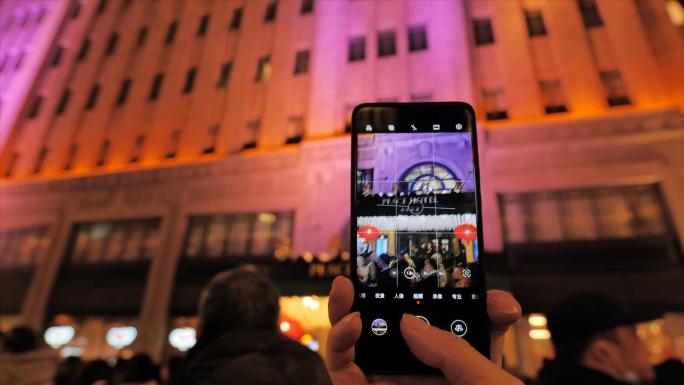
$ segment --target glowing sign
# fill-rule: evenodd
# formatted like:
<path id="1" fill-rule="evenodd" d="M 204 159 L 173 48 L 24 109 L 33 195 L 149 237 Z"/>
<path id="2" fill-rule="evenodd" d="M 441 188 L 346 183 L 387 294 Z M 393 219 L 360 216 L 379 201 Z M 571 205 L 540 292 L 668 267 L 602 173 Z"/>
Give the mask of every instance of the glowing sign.
<path id="1" fill-rule="evenodd" d="M 137 335 L 137 328 L 130 326 L 126 326 L 124 327 L 114 327 L 109 330 L 106 335 L 106 340 L 109 345 L 117 349 L 121 349 L 131 344 L 136 339 Z"/>
<path id="2" fill-rule="evenodd" d="M 169 335 L 169 343 L 175 348 L 181 351 L 186 351 L 194 346 L 196 342 L 196 333 L 195 329 L 188 327 L 184 327 L 182 328 L 177 328 L 172 330 Z"/>
<path id="3" fill-rule="evenodd" d="M 44 339 L 47 344 L 56 349 L 66 344 L 71 341 L 75 334 L 74 328 L 70 326 L 52 326 L 47 329 L 44 334 Z"/>

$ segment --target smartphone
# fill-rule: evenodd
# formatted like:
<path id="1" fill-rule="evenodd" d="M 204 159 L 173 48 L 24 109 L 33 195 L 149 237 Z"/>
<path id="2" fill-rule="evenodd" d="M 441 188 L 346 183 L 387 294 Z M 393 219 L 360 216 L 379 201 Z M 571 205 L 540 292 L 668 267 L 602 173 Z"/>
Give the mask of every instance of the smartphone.
<path id="1" fill-rule="evenodd" d="M 489 323 L 486 311 L 486 296 L 483 257 L 481 206 L 475 112 L 469 104 L 457 102 L 443 103 L 376 103 L 359 105 L 354 109 L 352 117 L 352 197 L 351 229 L 352 259 L 352 277 L 355 287 L 353 310 L 361 312 L 362 334 L 356 346 L 355 362 L 367 373 L 382 374 L 439 374 L 437 370 L 422 363 L 413 356 L 401 335 L 399 324 L 403 313 L 416 315 L 426 322 L 466 340 L 482 354 L 489 357 Z"/>

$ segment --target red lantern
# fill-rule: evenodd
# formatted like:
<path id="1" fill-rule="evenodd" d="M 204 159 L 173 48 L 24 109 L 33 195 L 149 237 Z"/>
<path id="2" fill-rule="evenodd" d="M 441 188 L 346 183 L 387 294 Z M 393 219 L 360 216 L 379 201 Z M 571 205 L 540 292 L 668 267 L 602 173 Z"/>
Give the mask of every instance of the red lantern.
<path id="1" fill-rule="evenodd" d="M 471 241 L 477 239 L 477 229 L 474 225 L 470 224 L 461 224 L 454 229 L 454 235 L 459 239 L 466 241 Z"/>
<path id="2" fill-rule="evenodd" d="M 379 238 L 381 234 L 379 230 L 375 227 L 371 225 L 364 225 L 359 228 L 358 235 L 361 238 L 363 238 L 369 242 L 372 242 Z"/>

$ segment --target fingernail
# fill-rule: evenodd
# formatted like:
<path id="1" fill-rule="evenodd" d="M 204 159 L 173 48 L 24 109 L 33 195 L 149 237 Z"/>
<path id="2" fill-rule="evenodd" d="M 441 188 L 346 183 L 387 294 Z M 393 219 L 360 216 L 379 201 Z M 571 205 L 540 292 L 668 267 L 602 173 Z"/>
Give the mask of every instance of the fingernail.
<path id="1" fill-rule="evenodd" d="M 426 332 L 429 328 L 429 324 L 422 320 L 410 314 L 404 314 L 402 317 L 402 321 L 406 324 L 408 331 L 419 333 Z"/>

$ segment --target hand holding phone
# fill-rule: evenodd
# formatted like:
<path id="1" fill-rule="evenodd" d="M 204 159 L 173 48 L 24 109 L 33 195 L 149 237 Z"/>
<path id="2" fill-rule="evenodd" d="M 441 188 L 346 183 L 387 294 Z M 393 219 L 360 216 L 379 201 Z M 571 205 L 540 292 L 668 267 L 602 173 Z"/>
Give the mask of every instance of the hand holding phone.
<path id="1" fill-rule="evenodd" d="M 413 354 L 426 365 L 440 369 L 445 377 L 385 376 L 375 376 L 370 380 L 354 362 L 355 345 L 361 334 L 362 325 L 358 312 L 350 313 L 354 296 L 354 286 L 348 278 L 338 277 L 333 283 L 329 299 L 329 318 L 333 327 L 328 338 L 326 362 L 332 381 L 336 385 L 403 384 L 421 385 L 438 384 L 465 385 L 495 384 L 502 385 L 519 385 L 523 383 L 500 368 L 502 355 L 504 335 L 509 326 L 521 317 L 521 308 L 517 301 L 504 291 L 489 290 L 487 308 L 490 320 L 491 361 L 488 360 L 463 340 L 443 330 L 430 326 L 416 317 L 409 315 L 402 316 L 401 327 L 402 334 Z"/>

